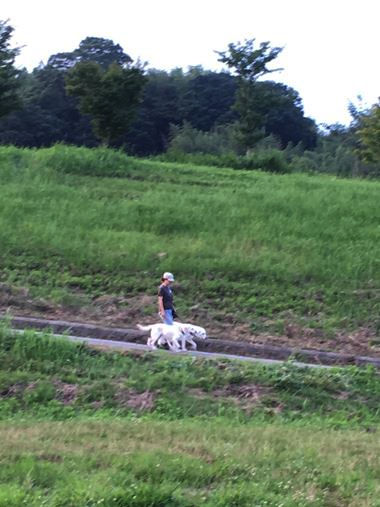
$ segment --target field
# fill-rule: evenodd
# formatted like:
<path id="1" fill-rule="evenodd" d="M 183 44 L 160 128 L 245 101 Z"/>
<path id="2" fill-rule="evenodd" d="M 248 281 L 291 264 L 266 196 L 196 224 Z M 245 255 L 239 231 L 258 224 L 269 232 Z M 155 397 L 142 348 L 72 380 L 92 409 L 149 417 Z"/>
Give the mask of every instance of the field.
<path id="1" fill-rule="evenodd" d="M 49 149 L 27 150 L 5 147 L 0 148 L 0 229 L 1 307 L 14 313 L 65 317 L 129 326 L 139 321 L 156 321 L 155 291 L 162 271 L 169 270 L 176 274 L 176 301 L 181 318 L 205 325 L 212 336 L 347 351 L 370 355 L 380 355 L 380 237 L 379 182 L 300 174 L 274 175 L 261 172 L 200 167 L 129 158 L 122 153 L 99 148 L 92 150 L 58 145 Z"/>
<path id="2" fill-rule="evenodd" d="M 129 506 L 154 507 L 179 506 L 288 506 L 379 506 L 380 488 L 378 479 L 380 471 L 379 421 L 380 378 L 374 370 L 353 368 L 321 370 L 297 368 L 290 363 L 278 368 L 225 361 L 166 356 L 161 353 L 121 354 L 89 349 L 83 346 L 31 333 L 13 335 L 4 325 L 0 334 L 0 507 L 36 506 Z"/>

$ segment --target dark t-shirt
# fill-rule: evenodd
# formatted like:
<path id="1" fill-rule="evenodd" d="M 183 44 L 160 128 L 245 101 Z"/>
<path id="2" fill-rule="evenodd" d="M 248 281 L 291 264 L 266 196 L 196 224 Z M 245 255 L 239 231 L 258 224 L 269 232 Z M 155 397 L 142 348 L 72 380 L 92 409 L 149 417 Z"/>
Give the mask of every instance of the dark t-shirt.
<path id="1" fill-rule="evenodd" d="M 158 296 L 163 297 L 163 303 L 164 309 L 173 309 L 173 293 L 170 287 L 164 285 L 160 285 L 158 293 Z"/>

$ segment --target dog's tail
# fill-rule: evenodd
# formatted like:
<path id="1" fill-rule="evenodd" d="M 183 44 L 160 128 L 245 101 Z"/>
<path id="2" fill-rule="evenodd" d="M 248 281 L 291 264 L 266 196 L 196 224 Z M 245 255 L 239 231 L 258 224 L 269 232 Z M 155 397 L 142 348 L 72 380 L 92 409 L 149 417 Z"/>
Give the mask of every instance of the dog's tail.
<path id="1" fill-rule="evenodd" d="M 151 325 L 144 326 L 139 324 L 137 324 L 138 329 L 145 331 L 150 331 L 152 327 Z"/>

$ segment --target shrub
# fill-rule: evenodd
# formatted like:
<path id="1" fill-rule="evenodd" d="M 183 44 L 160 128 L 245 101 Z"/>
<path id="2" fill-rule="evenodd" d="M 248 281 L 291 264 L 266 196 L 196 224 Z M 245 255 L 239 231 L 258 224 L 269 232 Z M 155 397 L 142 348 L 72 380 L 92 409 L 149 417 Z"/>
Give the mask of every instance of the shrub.
<path id="1" fill-rule="evenodd" d="M 89 149 L 90 148 L 67 146 L 62 144 L 58 144 L 52 147 L 38 150 L 34 154 L 42 164 L 61 173 L 67 173 L 81 175 L 104 176 L 128 176 L 129 172 L 134 166 L 132 160 L 123 152 L 102 147 Z"/>
<path id="2" fill-rule="evenodd" d="M 164 155 L 157 157 L 161 160 L 183 163 L 190 163 L 200 165 L 237 169 L 238 170 L 261 170 L 273 173 L 286 173 L 290 172 L 290 167 L 286 160 L 284 153 L 276 149 L 270 149 L 257 152 L 253 151 L 244 156 L 240 156 L 233 153 L 226 153 L 221 155 L 217 155 L 205 153 L 187 153 L 171 150 Z"/>

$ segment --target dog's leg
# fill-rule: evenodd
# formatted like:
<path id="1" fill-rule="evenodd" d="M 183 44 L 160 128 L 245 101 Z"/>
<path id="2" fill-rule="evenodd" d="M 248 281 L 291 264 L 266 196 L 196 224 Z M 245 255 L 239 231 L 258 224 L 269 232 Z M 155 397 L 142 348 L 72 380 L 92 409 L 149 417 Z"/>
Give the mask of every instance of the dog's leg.
<path id="1" fill-rule="evenodd" d="M 187 351 L 186 343 L 188 342 L 190 337 L 189 336 L 187 332 L 186 332 L 182 334 L 182 351 Z"/>
<path id="2" fill-rule="evenodd" d="M 161 333 L 154 329 L 152 329 L 150 339 L 148 340 L 149 344 L 149 345 L 152 349 L 156 349 L 158 348 L 156 344 L 157 344 L 157 342 L 160 338 L 161 337 Z"/>
<path id="3" fill-rule="evenodd" d="M 197 345 L 192 338 L 188 338 L 188 340 L 187 340 L 190 345 L 192 349 L 192 350 L 196 350 L 197 349 Z"/>
<path id="4" fill-rule="evenodd" d="M 186 351 L 186 332 L 182 331 L 184 330 L 179 330 L 179 331 L 176 337 L 175 336 L 175 340 L 178 351 Z"/>
<path id="5" fill-rule="evenodd" d="M 187 335 L 186 337 L 186 332 L 183 328 L 178 330 L 178 334 L 176 338 L 177 346 L 178 344 L 178 349 L 181 351 L 186 351 L 186 341 Z M 181 346 L 180 344 L 179 342 L 181 342 Z"/>
<path id="6" fill-rule="evenodd" d="M 149 343 L 150 348 L 156 350 L 158 348 L 155 344 L 155 342 L 151 341 L 153 342 Z"/>
<path id="7" fill-rule="evenodd" d="M 176 339 L 174 338 L 170 339 L 167 340 L 167 341 L 169 348 L 172 352 L 178 352 L 179 348 L 179 345 Z"/>
<path id="8" fill-rule="evenodd" d="M 174 330 L 171 337 L 172 349 L 170 350 L 177 352 L 180 350 L 179 337 L 180 339 L 181 334 L 179 330 Z"/>
<path id="9" fill-rule="evenodd" d="M 162 336 L 158 339 L 157 345 L 158 344 L 159 347 L 163 347 L 164 345 L 168 343 L 168 340 Z"/>

